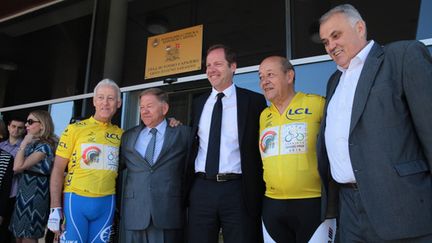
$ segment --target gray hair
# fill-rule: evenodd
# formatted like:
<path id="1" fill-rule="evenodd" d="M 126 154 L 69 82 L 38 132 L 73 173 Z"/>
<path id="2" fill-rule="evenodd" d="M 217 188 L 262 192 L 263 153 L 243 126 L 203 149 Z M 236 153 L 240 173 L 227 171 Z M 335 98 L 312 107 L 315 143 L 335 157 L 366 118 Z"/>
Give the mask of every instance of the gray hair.
<path id="1" fill-rule="evenodd" d="M 352 27 L 354 27 L 357 22 L 360 21 L 364 22 L 360 14 L 356 8 L 350 4 L 343 4 L 335 7 L 330 10 L 320 17 L 322 18 L 319 19 L 319 23 L 322 24 L 328 20 L 329 18 L 338 13 L 343 14 L 347 17 Z"/>
<path id="2" fill-rule="evenodd" d="M 169 98 L 167 92 L 159 88 L 150 88 L 144 90 L 139 94 L 139 98 L 140 98 L 146 95 L 152 95 L 156 96 L 159 101 L 163 103 L 169 103 Z"/>
<path id="3" fill-rule="evenodd" d="M 109 86 L 113 88 L 116 92 L 117 93 L 117 97 L 120 101 L 121 97 L 121 92 L 119 87 L 113 80 L 109 79 L 103 79 L 95 86 L 94 91 L 94 96 L 93 94 L 94 98 L 98 89 L 103 86 Z"/>

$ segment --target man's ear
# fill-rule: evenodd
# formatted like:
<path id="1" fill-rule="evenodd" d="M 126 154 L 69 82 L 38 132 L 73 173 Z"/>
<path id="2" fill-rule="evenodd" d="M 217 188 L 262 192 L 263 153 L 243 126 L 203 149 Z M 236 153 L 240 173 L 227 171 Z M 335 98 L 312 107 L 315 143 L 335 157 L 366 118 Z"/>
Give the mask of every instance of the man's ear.
<path id="1" fill-rule="evenodd" d="M 169 108 L 169 104 L 164 102 L 163 101 L 162 105 L 163 114 L 165 117 L 168 112 Z"/>

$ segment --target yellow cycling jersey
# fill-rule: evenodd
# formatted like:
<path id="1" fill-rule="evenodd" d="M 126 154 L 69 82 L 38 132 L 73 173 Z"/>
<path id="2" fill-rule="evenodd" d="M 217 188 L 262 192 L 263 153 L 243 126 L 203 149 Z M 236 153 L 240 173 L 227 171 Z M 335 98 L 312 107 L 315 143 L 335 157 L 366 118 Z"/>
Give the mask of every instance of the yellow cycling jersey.
<path id="1" fill-rule="evenodd" d="M 117 126 L 110 123 L 99 122 L 92 117 L 91 118 L 69 125 L 62 134 L 57 148 L 56 155 L 64 158 L 69 159 L 67 175 L 64 184 L 64 192 L 72 192 L 82 196 L 94 197 L 98 197 L 115 194 L 115 183 L 118 169 L 120 141 L 123 131 Z"/>
<path id="2" fill-rule="evenodd" d="M 316 141 L 323 113 L 325 99 L 320 96 L 298 92 L 284 112 L 280 114 L 276 107 L 272 104 L 261 113 L 260 120 L 260 133 L 259 144 L 264 170 L 264 179 L 266 186 L 266 190 L 265 195 L 270 198 L 277 199 L 295 199 L 320 197 L 321 184 L 317 168 L 316 149 Z"/>

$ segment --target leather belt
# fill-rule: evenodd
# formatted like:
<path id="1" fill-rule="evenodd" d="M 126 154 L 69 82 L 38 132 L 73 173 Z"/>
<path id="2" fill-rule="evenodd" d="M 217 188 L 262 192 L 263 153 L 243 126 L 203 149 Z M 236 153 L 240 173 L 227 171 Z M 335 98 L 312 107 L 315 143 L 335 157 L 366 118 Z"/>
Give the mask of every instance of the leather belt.
<path id="1" fill-rule="evenodd" d="M 358 190 L 358 186 L 357 183 L 338 183 L 340 187 L 348 188 L 351 189 Z"/>
<path id="2" fill-rule="evenodd" d="M 241 174 L 229 173 L 220 173 L 215 176 L 209 176 L 205 173 L 201 172 L 197 172 L 196 174 L 195 172 L 196 177 L 207 180 L 213 180 L 218 182 L 222 182 L 227 181 L 241 179 L 242 175 Z"/>

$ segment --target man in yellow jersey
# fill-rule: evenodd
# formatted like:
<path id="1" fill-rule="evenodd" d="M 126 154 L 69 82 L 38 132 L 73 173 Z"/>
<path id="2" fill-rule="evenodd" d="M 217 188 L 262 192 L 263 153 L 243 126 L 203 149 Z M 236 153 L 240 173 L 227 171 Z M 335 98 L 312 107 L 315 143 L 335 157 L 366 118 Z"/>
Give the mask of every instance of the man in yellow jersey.
<path id="1" fill-rule="evenodd" d="M 259 68 L 260 86 L 265 96 L 272 104 L 261 113 L 260 120 L 260 135 L 259 144 L 264 170 L 264 180 L 266 185 L 265 196 L 263 202 L 263 216 L 264 224 L 270 235 L 277 242 L 308 242 L 314 232 L 321 222 L 320 217 L 320 190 L 321 186 L 318 172 L 315 146 L 320 124 L 322 117 L 323 106 L 325 101 L 323 97 L 294 91 L 294 84 L 295 74 L 293 66 L 285 57 L 272 56 L 263 60 Z"/>
<path id="2" fill-rule="evenodd" d="M 111 120 L 117 110 L 121 105 L 120 90 L 116 83 L 108 79 L 104 79 L 97 84 L 94 90 L 93 103 L 96 113 L 88 119 L 69 125 L 62 134 L 57 150 L 50 183 L 51 203 L 51 211 L 48 223 L 48 228 L 56 233 L 60 232 L 59 222 L 64 212 L 65 222 L 65 230 L 61 236 L 61 241 L 82 243 L 89 242 L 108 242 L 115 208 L 115 183 L 117 175 L 120 140 L 123 131 L 118 126 L 111 124 Z M 62 187 L 63 189 L 64 205 L 62 211 Z M 64 179 L 64 172 L 67 165 L 67 174 Z"/>

